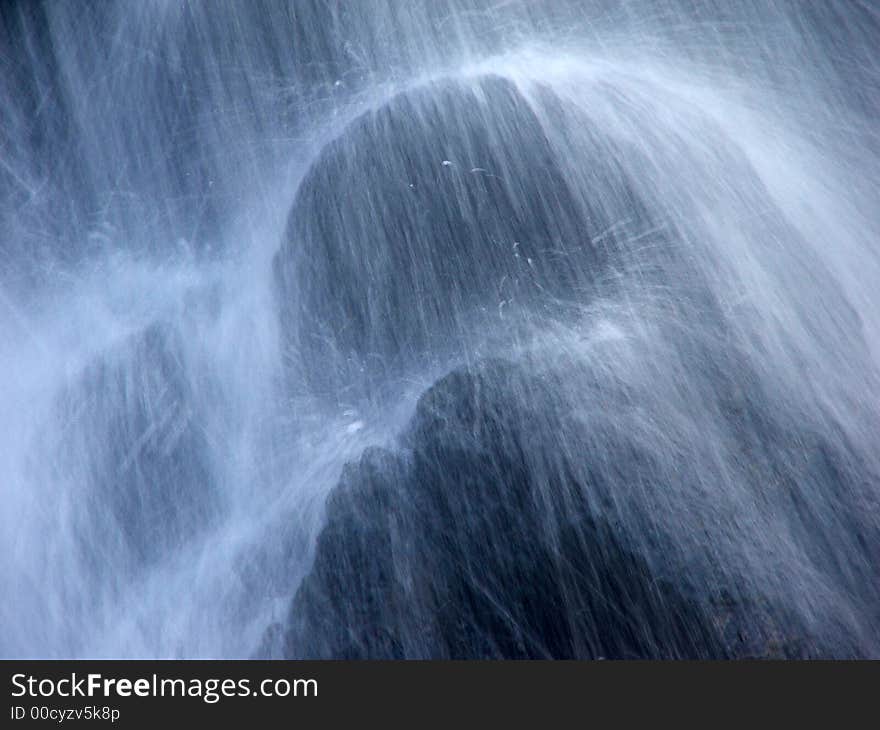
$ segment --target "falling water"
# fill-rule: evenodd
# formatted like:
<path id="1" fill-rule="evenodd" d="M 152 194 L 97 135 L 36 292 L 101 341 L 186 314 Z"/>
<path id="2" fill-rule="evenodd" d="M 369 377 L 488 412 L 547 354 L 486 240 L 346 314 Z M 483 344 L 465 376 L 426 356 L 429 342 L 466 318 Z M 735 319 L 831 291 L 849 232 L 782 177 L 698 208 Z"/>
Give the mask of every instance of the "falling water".
<path id="1" fill-rule="evenodd" d="M 258 655 L 469 656 L 726 655 L 880 655 L 880 143 L 880 13 L 868 2 L 692 2 L 688 0 L 421 0 L 150 2 L 12 2 L 0 8 L 0 554 L 1 656 L 245 657 Z M 657 652 L 609 638 L 595 596 L 612 585 L 625 596 L 616 608 L 648 627 Z M 645 573 L 680 597 L 647 598 L 625 581 Z M 557 566 L 557 579 L 545 579 L 522 565 L 543 559 Z M 361 536 L 395 514 L 391 540 Z M 374 595 L 410 608 L 375 610 Z M 370 492 L 373 478 L 395 489 Z M 565 542 L 572 523 L 581 547 Z"/>

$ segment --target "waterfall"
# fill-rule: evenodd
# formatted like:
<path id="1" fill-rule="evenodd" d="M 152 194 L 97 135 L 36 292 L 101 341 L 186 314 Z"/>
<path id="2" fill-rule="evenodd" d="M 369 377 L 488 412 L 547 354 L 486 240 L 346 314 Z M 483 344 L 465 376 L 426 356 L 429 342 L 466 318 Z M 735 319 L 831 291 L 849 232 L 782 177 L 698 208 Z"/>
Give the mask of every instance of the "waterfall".
<path id="1" fill-rule="evenodd" d="M 0 547 L 0 655 L 7 657 L 619 657 L 880 656 L 880 144 L 880 13 L 867 2 L 711 2 L 628 0 L 149 1 L 134 3 L 9 2 L 0 9 Z"/>

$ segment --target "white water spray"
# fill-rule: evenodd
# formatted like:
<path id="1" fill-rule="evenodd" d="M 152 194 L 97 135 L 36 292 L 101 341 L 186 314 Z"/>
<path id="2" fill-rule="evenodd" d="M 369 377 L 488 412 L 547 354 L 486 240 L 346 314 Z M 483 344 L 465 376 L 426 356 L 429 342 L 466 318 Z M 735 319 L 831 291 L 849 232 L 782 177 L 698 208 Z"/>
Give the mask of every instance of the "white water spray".
<path id="1" fill-rule="evenodd" d="M 331 3 L 150 3 L 94 7 L 75 23 L 64 4 L 48 4 L 42 13 L 10 6 L 1 70 L 0 229 L 0 554 L 0 656 L 239 657 L 257 653 L 271 624 L 285 621 L 300 580 L 309 572 L 328 494 L 367 446 L 395 445 L 421 394 L 449 369 L 496 354 L 550 373 L 572 372 L 559 388 L 559 410 L 596 437 L 590 444 L 534 429 L 534 450 L 611 473 L 600 457 L 610 434 L 625 434 L 649 454 L 657 476 L 593 498 L 651 550 L 674 543 L 674 564 L 700 592 L 734 584 L 740 598 L 777 607 L 839 653 L 880 653 L 880 382 L 880 161 L 875 118 L 880 65 L 869 41 L 880 39 L 875 10 L 856 4 L 832 4 L 815 18 L 792 3 L 724 4 L 697 12 L 684 2 L 411 3 L 375 1 L 353 8 Z M 386 183 L 409 164 L 431 176 L 400 180 L 400 196 L 435 179 L 447 192 L 427 191 L 420 205 L 453 205 L 466 230 L 501 236 L 509 223 L 495 209 L 470 208 L 474 178 L 518 222 L 551 220 L 530 240 L 481 241 L 486 250 L 460 254 L 456 229 L 438 230 L 452 213 L 395 206 Z M 412 161 L 402 135 L 436 135 L 437 148 Z M 630 408 L 586 393 L 587 380 L 628 394 Z M 774 422 L 730 422 L 740 402 Z M 313 257 L 334 250 L 349 280 Z M 349 249 L 332 249 L 321 218 Z M 602 253 L 594 271 L 580 257 L 586 249 Z"/>

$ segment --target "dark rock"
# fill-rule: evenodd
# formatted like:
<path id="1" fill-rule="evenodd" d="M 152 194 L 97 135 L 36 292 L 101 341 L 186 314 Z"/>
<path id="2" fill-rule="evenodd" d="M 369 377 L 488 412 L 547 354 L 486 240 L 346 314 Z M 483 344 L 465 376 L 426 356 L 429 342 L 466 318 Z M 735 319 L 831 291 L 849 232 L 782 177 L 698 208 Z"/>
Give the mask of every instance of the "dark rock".
<path id="1" fill-rule="evenodd" d="M 287 347 L 302 360 L 294 381 L 306 380 L 314 390 L 333 398 L 362 386 L 368 394 L 378 383 L 399 375 L 414 364 L 464 351 L 469 333 L 479 330 L 483 341 L 499 330 L 499 318 L 504 315 L 504 336 L 513 336 L 517 314 L 558 315 L 594 294 L 619 237 L 656 227 L 612 150 L 615 143 L 599 135 L 582 137 L 594 153 L 576 168 L 580 187 L 592 181 L 601 194 L 588 201 L 570 185 L 564 161 L 548 140 L 546 123 L 557 133 L 577 111 L 564 105 L 548 88 L 536 91 L 534 99 L 526 99 L 509 80 L 486 75 L 476 80 L 435 82 L 397 95 L 377 110 L 363 115 L 324 149 L 299 187 L 283 244 L 275 260 L 276 283 Z"/>
<path id="2" fill-rule="evenodd" d="M 691 184 L 675 187 L 681 148 L 661 145 L 650 161 L 603 131 L 550 90 L 537 86 L 525 94 L 508 80 L 488 76 L 462 81 L 439 81 L 401 94 L 360 118 L 324 149 L 301 184 L 274 267 L 283 329 L 294 382 L 332 400 L 393 396 L 399 379 L 501 351 L 524 330 L 564 320 L 566 333 L 588 302 L 623 304 L 634 350 L 571 358 L 568 366 L 492 361 L 450 373 L 425 392 L 409 428 L 392 450 L 372 450 L 346 469 L 330 500 L 312 571 L 301 583 L 286 627 L 267 639 L 268 654 L 301 657 L 680 657 L 855 656 L 877 652 L 879 624 L 876 473 L 832 415 L 811 403 L 810 388 L 784 383 L 761 339 L 765 313 L 720 304 L 717 276 L 737 278 L 689 201 Z M 741 235 L 766 249 L 768 268 L 791 298 L 792 334 L 778 333 L 795 377 L 811 382 L 808 338 L 823 339 L 827 350 L 866 359 L 859 320 L 828 270 L 777 208 L 744 153 L 717 125 L 704 121 L 721 169 L 745 183 L 733 210 L 766 210 L 759 220 L 744 216 Z M 851 416 L 867 434 L 877 419 L 852 403 Z M 793 598 L 783 572 L 791 567 L 798 590 L 822 595 Z M 680 203 L 675 222 L 664 218 L 660 201 Z M 634 128 L 650 139 L 650 125 L 634 119 Z"/>
<path id="3" fill-rule="evenodd" d="M 65 392 L 59 402 L 59 411 L 68 424 L 61 457 L 68 459 L 66 470 L 81 475 L 82 497 L 92 506 L 82 512 L 95 522 L 81 532 L 91 537 L 85 547 L 97 561 L 126 559 L 136 565 L 148 564 L 166 556 L 211 524 L 218 508 L 205 432 L 193 411 L 195 403 L 182 359 L 182 349 L 174 331 L 162 325 L 152 325 L 113 351 L 103 355 L 88 366 L 77 384 Z"/>
<path id="4" fill-rule="evenodd" d="M 546 401 L 554 395 L 546 382 L 501 362 L 490 362 L 475 372 L 455 371 L 431 388 L 420 402 L 401 455 L 378 449 L 366 451 L 359 464 L 349 466 L 327 504 L 327 524 L 320 536 L 312 572 L 304 580 L 294 602 L 283 652 L 288 656 L 360 658 L 599 658 L 726 656 L 730 651 L 709 607 L 690 595 L 684 581 L 677 587 L 660 578 L 609 519 L 589 512 L 583 491 L 587 486 L 566 478 L 565 465 L 540 464 L 545 454 L 532 448 L 531 433 L 556 428 L 563 434 L 571 428 Z"/>
<path id="5" fill-rule="evenodd" d="M 805 429 L 785 431 L 774 413 L 760 412 L 753 400 L 767 398 L 760 390 L 728 400 L 729 431 L 737 442 L 732 464 L 742 460 L 754 481 L 755 499 L 779 526 L 778 547 L 786 550 L 793 539 L 807 564 L 838 591 L 822 620 L 803 616 L 791 596 L 749 588 L 748 566 L 725 565 L 715 553 L 728 537 L 701 529 L 700 505 L 687 505 L 688 515 L 674 511 L 652 520 L 649 500 L 639 492 L 672 493 L 678 481 L 699 478 L 698 452 L 670 473 L 634 433 L 579 420 L 563 385 L 575 383 L 585 402 L 595 401 L 614 413 L 623 413 L 633 394 L 594 379 L 589 370 L 563 372 L 493 360 L 450 373 L 427 390 L 394 450 L 368 449 L 358 463 L 348 465 L 327 503 L 326 525 L 319 537 L 312 569 L 299 586 L 285 627 L 276 626 L 262 648 L 264 655 L 304 658 L 808 658 L 871 655 L 876 639 L 874 568 L 864 562 L 880 542 L 859 514 L 853 475 L 841 472 L 847 456 L 828 443 L 815 442 L 805 454 Z M 620 506 L 631 497 L 640 501 L 635 520 Z M 706 555 L 684 555 L 688 531 L 697 534 L 692 548 Z M 852 531 L 838 542 L 826 538 L 842 529 Z"/>

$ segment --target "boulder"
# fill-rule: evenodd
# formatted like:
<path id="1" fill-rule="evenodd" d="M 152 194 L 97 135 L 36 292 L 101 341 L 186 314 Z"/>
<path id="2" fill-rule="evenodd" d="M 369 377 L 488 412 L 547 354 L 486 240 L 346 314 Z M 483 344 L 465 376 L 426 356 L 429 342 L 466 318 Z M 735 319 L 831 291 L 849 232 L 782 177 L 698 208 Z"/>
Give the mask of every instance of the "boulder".
<path id="1" fill-rule="evenodd" d="M 733 652 L 711 607 L 692 593 L 682 578 L 676 586 L 659 575 L 610 517 L 590 510 L 583 485 L 571 477 L 562 454 L 558 463 L 547 463 L 555 457 L 532 447 L 535 432 L 571 434 L 571 424 L 546 402 L 554 396 L 546 382 L 504 362 L 491 360 L 473 371 L 459 370 L 438 381 L 422 398 L 400 450 L 369 449 L 357 464 L 349 465 L 327 504 L 327 523 L 318 541 L 313 568 L 296 593 L 280 654 L 288 657 L 333 658 L 659 658 L 726 656 Z"/>
<path id="2" fill-rule="evenodd" d="M 336 400 L 350 393 L 371 395 L 383 383 L 403 376 L 409 369 L 466 352 L 473 332 L 479 332 L 482 345 L 494 337 L 514 338 L 520 317 L 558 316 L 590 299 L 620 236 L 650 227 L 648 212 L 609 148 L 613 142 L 600 136 L 583 135 L 593 154 L 575 162 L 561 158 L 548 135 L 558 135 L 578 114 L 547 89 L 538 89 L 527 98 L 510 80 L 488 74 L 474 79 L 439 80 L 399 94 L 356 120 L 320 153 L 300 185 L 290 213 L 286 234 L 273 266 L 286 346 L 294 367 L 294 381 Z M 580 192 L 586 179 L 596 182 L 588 200 Z M 579 181 L 575 187 L 569 181 L 572 168 Z"/>
<path id="3" fill-rule="evenodd" d="M 174 330 L 164 325 L 154 323 L 113 350 L 97 357 L 62 395 L 58 405 L 60 417 L 68 423 L 59 453 L 65 475 L 77 474 L 82 498 L 89 508 L 79 511 L 91 524 L 83 526 L 84 548 L 99 565 L 106 560 L 128 561 L 133 565 L 146 565 L 166 557 L 212 523 L 218 512 L 218 498 L 213 486 L 209 449 L 203 425 L 198 422 L 193 394 L 185 368 L 181 344 Z"/>

